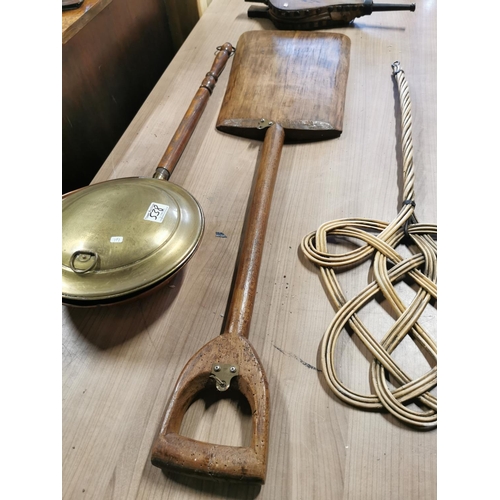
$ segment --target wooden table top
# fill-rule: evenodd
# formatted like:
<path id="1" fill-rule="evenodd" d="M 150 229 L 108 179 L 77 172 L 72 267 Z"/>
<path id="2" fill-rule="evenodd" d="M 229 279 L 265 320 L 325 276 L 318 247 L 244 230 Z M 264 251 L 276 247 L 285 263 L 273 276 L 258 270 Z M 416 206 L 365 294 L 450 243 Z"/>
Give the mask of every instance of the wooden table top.
<path id="1" fill-rule="evenodd" d="M 193 354 L 220 333 L 253 177 L 262 143 L 217 132 L 215 125 L 230 72 L 230 63 L 223 73 L 171 181 L 184 187 L 200 202 L 206 217 L 205 235 L 199 250 L 172 282 L 151 295 L 128 304 L 86 309 L 63 307 L 63 498 L 172 499 L 239 498 L 280 499 L 436 499 L 436 430 L 419 431 L 403 424 L 389 413 L 366 412 L 341 402 L 326 385 L 318 358 L 320 340 L 336 314 L 319 279 L 319 271 L 302 256 L 299 245 L 303 237 L 327 221 L 347 217 L 363 217 L 390 222 L 395 218 L 401 203 L 402 164 L 397 93 L 390 64 L 399 59 L 408 79 L 412 101 L 416 205 L 418 221 L 436 224 L 437 122 L 436 2 L 417 2 L 415 12 L 376 13 L 357 19 L 353 26 L 332 30 L 350 36 L 351 48 L 343 133 L 338 139 L 306 144 L 285 144 L 272 204 L 249 339 L 261 359 L 268 378 L 271 397 L 270 448 L 266 483 L 262 486 L 219 483 L 163 473 L 150 463 L 150 452 L 179 373 Z M 94 182 L 132 176 L 152 176 L 158 162 L 213 59 L 216 47 L 227 41 L 235 45 L 243 31 L 275 29 L 269 20 L 247 18 L 249 4 L 239 0 L 213 0 L 96 176 Z M 241 446 L 251 433 L 250 417 L 229 399 L 209 405 L 199 400 L 187 411 L 181 433 L 199 440 Z M 343 332 L 338 367 L 340 379 L 361 392 L 370 393 L 369 369 L 373 358 L 356 337 Z M 392 356 L 412 375 L 428 370 L 430 363 L 410 339 L 405 339 Z M 381 299 L 359 312 L 380 338 L 394 319 Z M 346 295 L 352 297 L 373 278 L 368 262 L 340 276 Z M 425 313 L 426 327 L 436 336 L 434 308 Z M 411 296 L 413 288 L 401 282 L 401 294 Z"/>

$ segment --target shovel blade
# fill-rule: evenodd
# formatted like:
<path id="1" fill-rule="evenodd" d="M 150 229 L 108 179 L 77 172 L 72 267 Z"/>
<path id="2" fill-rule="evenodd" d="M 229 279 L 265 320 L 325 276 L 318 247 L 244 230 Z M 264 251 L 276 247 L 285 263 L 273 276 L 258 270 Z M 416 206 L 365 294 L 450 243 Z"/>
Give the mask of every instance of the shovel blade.
<path id="1" fill-rule="evenodd" d="M 343 127 L 344 105 L 349 66 L 350 40 L 346 35 L 335 33 L 262 30 L 245 32 L 239 38 L 226 91 L 217 122 L 217 129 L 229 134 L 262 140 L 266 131 L 260 123 L 278 122 L 284 129 L 287 141 L 308 141 L 328 139 L 340 136 Z"/>

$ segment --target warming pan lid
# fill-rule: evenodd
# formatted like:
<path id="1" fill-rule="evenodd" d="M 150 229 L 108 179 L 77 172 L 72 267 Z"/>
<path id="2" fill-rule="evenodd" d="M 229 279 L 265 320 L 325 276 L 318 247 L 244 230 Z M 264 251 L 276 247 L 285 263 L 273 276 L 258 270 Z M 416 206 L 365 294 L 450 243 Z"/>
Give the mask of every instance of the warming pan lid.
<path id="1" fill-rule="evenodd" d="M 151 178 L 124 178 L 95 184 L 73 192 L 63 197 L 62 204 L 62 295 L 63 303 L 81 305 L 121 300 L 156 285 L 170 277 L 186 263 L 199 245 L 204 229 L 204 217 L 200 206 L 193 196 L 181 187 L 168 181 Z"/>

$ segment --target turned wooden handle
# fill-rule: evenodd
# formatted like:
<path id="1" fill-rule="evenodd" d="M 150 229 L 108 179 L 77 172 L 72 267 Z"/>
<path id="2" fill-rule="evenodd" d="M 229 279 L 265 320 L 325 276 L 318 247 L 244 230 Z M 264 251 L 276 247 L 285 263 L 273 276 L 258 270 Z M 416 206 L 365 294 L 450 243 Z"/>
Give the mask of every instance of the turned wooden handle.
<path id="1" fill-rule="evenodd" d="M 225 322 L 224 332 L 236 334 L 248 338 L 250 323 L 252 315 L 265 237 L 274 187 L 285 137 L 284 129 L 278 124 L 273 124 L 266 132 L 256 180 L 251 197 L 251 205 L 247 218 L 246 227 L 239 254 L 235 280 Z"/>
<path id="2" fill-rule="evenodd" d="M 210 96 L 229 58 L 235 52 L 233 47 L 230 43 L 226 43 L 219 48 L 209 73 L 207 73 L 169 144 L 157 167 L 154 177 L 168 180 L 179 160 L 194 130 L 204 111 Z"/>

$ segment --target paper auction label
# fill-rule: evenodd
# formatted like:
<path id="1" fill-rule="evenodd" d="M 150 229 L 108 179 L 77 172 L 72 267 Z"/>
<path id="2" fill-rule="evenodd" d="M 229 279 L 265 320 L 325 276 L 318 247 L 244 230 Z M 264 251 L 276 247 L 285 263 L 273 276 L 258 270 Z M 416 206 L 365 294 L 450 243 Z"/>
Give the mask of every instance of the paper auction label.
<path id="1" fill-rule="evenodd" d="M 153 202 L 149 207 L 143 220 L 147 220 L 160 223 L 163 221 L 166 214 L 169 208 L 167 205 L 162 204 Z"/>

